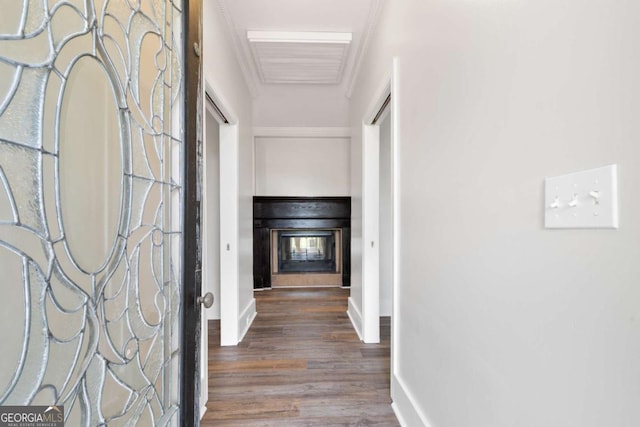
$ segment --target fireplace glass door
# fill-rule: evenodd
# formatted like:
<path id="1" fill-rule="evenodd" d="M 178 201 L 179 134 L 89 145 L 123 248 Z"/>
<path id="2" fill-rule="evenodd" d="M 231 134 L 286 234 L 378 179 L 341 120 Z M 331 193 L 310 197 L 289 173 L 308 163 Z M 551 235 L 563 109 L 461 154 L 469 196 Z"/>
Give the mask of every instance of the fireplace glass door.
<path id="1" fill-rule="evenodd" d="M 336 273 L 336 259 L 335 234 L 333 230 L 279 230 L 278 235 L 278 273 Z"/>

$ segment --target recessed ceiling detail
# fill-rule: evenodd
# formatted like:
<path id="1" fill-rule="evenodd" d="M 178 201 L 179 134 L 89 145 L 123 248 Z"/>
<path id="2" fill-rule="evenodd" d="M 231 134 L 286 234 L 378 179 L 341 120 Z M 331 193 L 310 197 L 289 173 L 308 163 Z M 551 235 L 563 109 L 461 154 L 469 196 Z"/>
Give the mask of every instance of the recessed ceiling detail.
<path id="1" fill-rule="evenodd" d="M 259 76 L 263 83 L 272 84 L 339 84 L 342 78 L 352 37 L 352 33 L 320 32 L 283 32 L 261 31 L 248 31 L 247 36 Z"/>

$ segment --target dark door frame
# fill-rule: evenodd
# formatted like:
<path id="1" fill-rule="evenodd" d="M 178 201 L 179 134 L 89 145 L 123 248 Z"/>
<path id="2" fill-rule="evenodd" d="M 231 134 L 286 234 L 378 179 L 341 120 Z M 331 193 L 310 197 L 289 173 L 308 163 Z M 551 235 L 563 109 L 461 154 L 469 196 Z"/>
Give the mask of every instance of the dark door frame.
<path id="1" fill-rule="evenodd" d="M 200 178 L 202 135 L 202 86 L 201 76 L 202 70 L 201 53 L 202 5 L 201 0 L 183 0 L 183 38 L 184 114 L 184 132 L 183 221 L 183 265 L 182 278 L 183 288 L 181 304 L 182 317 L 181 332 L 181 367 L 179 376 L 180 386 L 180 425 L 185 427 L 198 426 L 200 422 L 200 409 L 199 405 L 200 387 L 199 375 L 200 365 L 201 307 L 197 300 L 201 292 L 201 238 L 200 217 L 202 196 Z"/>

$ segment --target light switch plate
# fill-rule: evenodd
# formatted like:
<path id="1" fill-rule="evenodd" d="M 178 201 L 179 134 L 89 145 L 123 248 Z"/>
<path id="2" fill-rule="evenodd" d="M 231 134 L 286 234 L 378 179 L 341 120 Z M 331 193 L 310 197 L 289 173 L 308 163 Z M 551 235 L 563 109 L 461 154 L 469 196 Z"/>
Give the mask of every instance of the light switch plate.
<path id="1" fill-rule="evenodd" d="M 611 165 L 589 170 L 545 179 L 545 228 L 618 228 L 618 206 L 617 165 Z"/>

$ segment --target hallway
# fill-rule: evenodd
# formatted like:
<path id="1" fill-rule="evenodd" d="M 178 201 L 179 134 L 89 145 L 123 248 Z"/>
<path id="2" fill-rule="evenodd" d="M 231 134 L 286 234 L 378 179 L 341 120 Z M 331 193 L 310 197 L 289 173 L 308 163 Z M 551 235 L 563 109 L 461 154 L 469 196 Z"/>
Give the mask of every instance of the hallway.
<path id="1" fill-rule="evenodd" d="M 326 288 L 298 289 L 277 289 L 256 293 L 258 315 L 242 343 L 236 347 L 219 347 L 219 321 L 211 321 L 209 329 L 209 397 L 208 410 L 202 422 L 202 426 L 399 426 L 390 405 L 389 382 L 390 318 L 381 319 L 381 344 L 363 344 L 358 338 L 346 314 L 348 289 Z"/>

